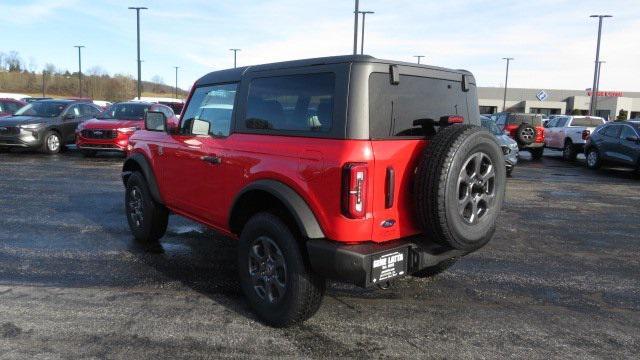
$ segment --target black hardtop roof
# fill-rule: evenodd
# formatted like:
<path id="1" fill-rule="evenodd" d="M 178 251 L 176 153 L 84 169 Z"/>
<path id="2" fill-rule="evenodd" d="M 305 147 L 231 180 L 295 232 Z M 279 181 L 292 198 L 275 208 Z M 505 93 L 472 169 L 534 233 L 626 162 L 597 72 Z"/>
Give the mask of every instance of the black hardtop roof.
<path id="1" fill-rule="evenodd" d="M 195 86 L 215 83 L 239 81 L 245 73 L 279 69 L 306 67 L 307 66 L 336 64 L 345 63 L 377 63 L 399 65 L 415 67 L 461 74 L 471 75 L 471 73 L 465 70 L 456 70 L 421 64 L 412 63 L 389 60 L 378 59 L 368 55 L 343 55 L 339 56 L 335 56 L 314 58 L 288 61 L 241 67 L 211 72 L 196 81 Z"/>

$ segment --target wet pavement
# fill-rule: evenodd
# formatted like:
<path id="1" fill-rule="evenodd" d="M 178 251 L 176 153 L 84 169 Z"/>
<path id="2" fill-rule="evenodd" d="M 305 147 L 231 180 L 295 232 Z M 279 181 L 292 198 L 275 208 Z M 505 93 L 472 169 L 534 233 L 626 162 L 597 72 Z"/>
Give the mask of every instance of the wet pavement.
<path id="1" fill-rule="evenodd" d="M 640 348 L 640 178 L 625 169 L 609 169 L 593 173 L 579 164 L 561 162 L 558 154 L 546 154 L 542 162 L 523 160 L 508 183 L 507 198 L 495 238 L 483 249 L 460 260 L 447 272 L 433 279 L 405 278 L 386 290 L 363 290 L 332 282 L 319 313 L 303 325 L 287 329 L 273 329 L 260 324 L 246 306 L 235 277 L 235 243 L 178 216 L 171 217 L 168 233 L 157 247 L 143 247 L 132 240 L 123 211 L 123 188 L 120 177 L 122 158 L 106 156 L 86 160 L 74 151 L 52 156 L 29 153 L 0 154 L 0 359 L 67 358 L 192 358 L 253 357 L 334 358 L 338 357 L 387 358 L 637 358 Z"/>

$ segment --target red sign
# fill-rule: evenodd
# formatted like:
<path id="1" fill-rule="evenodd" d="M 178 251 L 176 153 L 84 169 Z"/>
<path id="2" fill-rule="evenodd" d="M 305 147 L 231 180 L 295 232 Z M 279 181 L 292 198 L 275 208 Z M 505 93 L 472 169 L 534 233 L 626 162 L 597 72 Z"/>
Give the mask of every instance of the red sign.
<path id="1" fill-rule="evenodd" d="M 597 94 L 598 97 L 623 97 L 624 95 L 622 91 L 598 91 Z M 588 96 L 592 96 L 592 91 L 588 91 L 587 94 Z"/>

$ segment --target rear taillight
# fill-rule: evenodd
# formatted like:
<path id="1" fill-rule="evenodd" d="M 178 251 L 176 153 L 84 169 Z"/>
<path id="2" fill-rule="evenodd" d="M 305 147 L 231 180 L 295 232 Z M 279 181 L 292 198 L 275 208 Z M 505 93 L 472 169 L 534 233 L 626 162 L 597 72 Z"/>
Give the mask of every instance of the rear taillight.
<path id="1" fill-rule="evenodd" d="M 366 197 L 367 189 L 367 183 L 368 167 L 366 163 L 348 163 L 343 167 L 342 190 L 342 210 L 344 215 L 350 218 L 361 219 L 365 217 L 366 213 L 366 207 L 367 201 Z"/>
<path id="2" fill-rule="evenodd" d="M 542 127 L 538 126 L 537 128 L 536 126 L 536 136 L 535 141 L 536 143 L 540 143 L 544 142 L 545 132 L 545 131 L 544 127 Z"/>
<path id="3" fill-rule="evenodd" d="M 585 129 L 585 130 L 582 131 L 582 140 L 583 140 L 587 141 L 585 140 L 589 139 L 590 135 L 590 130 Z"/>
<path id="4" fill-rule="evenodd" d="M 464 123 L 464 117 L 459 115 L 448 115 L 450 116 L 445 116 L 441 117 L 440 121 L 441 123 L 452 124 Z"/>

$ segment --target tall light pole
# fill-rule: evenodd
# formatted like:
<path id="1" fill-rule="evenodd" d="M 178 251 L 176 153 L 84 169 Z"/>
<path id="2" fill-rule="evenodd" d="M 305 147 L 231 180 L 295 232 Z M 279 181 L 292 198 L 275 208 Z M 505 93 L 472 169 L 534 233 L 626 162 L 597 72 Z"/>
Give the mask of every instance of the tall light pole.
<path id="1" fill-rule="evenodd" d="M 514 60 L 514 58 L 507 57 L 501 59 L 506 60 L 506 72 L 504 89 L 503 102 L 503 111 L 507 110 L 506 109 L 506 103 L 507 93 L 508 81 L 509 67 L 510 61 Z"/>
<path id="2" fill-rule="evenodd" d="M 363 54 L 364 45 L 365 29 L 365 18 L 367 14 L 374 14 L 374 12 L 372 11 L 359 11 L 360 14 L 362 14 L 362 25 L 361 44 L 361 52 L 359 53 Z"/>
<path id="3" fill-rule="evenodd" d="M 78 48 L 78 56 L 79 72 L 78 70 L 79 78 L 79 98 L 82 98 L 82 76 L 81 57 L 81 49 L 85 47 L 86 46 L 80 45 L 73 46 L 77 48 Z"/>
<path id="4" fill-rule="evenodd" d="M 597 81 L 599 66 L 599 54 L 600 50 L 601 34 L 603 18 L 609 18 L 613 16 L 609 15 L 591 15 L 590 18 L 598 18 L 599 22 L 598 28 L 597 43 L 595 63 L 594 76 L 589 114 L 589 115 L 593 115 L 596 111 L 597 95 Z"/>
<path id="5" fill-rule="evenodd" d="M 43 98 L 46 97 L 45 94 L 45 82 L 46 70 L 43 70 L 42 73 L 42 96 Z"/>
<path id="6" fill-rule="evenodd" d="M 174 66 L 175 70 L 175 97 L 177 100 L 178 96 L 178 71 L 179 67 L 178 66 Z"/>
<path id="7" fill-rule="evenodd" d="M 420 64 L 421 62 L 421 58 L 423 58 L 426 56 L 422 55 L 414 55 L 413 57 L 417 58 L 417 64 Z"/>
<path id="8" fill-rule="evenodd" d="M 237 52 L 242 50 L 237 48 L 233 48 L 228 50 L 233 51 L 234 55 L 234 68 L 238 67 L 237 66 Z"/>
<path id="9" fill-rule="evenodd" d="M 354 36 L 353 51 L 353 55 L 357 55 L 358 32 L 358 28 L 359 10 L 359 0 L 355 0 L 354 22 Z"/>
<path id="10" fill-rule="evenodd" d="M 141 96 L 142 87 L 141 80 L 141 70 L 140 47 L 140 10 L 144 10 L 149 9 L 146 7 L 130 7 L 127 9 L 136 10 L 137 24 L 137 63 L 138 67 L 137 90 L 137 96 L 139 100 Z"/>
<path id="11" fill-rule="evenodd" d="M 597 96 L 597 92 L 599 92 L 600 74 L 601 76 L 602 64 L 607 62 L 605 61 L 598 61 L 597 64 L 597 75 L 595 93 L 596 91 L 596 97 L 592 99 L 594 99 L 594 114 L 597 115 L 597 104 L 598 100 Z M 594 91 L 592 88 L 592 92 Z"/>

